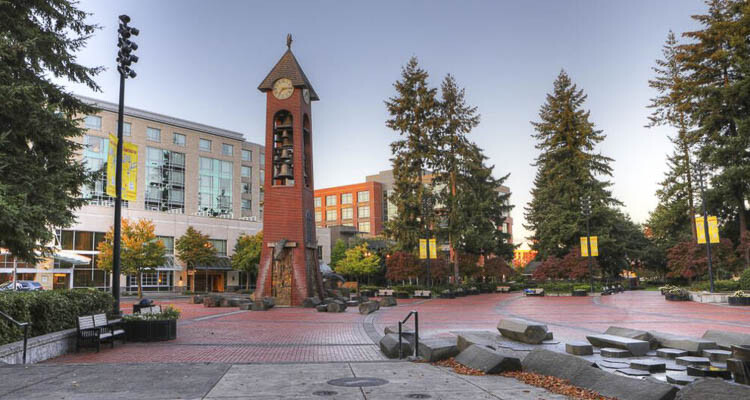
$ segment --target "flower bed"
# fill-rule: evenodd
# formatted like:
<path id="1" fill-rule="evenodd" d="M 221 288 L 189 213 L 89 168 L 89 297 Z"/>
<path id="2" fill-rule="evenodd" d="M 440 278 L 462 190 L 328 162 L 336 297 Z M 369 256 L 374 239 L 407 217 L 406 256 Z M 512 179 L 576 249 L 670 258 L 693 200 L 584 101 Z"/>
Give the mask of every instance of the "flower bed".
<path id="1" fill-rule="evenodd" d="M 176 323 L 181 312 L 172 306 L 168 306 L 160 313 L 140 314 L 127 315 L 123 317 L 123 324 L 126 334 L 127 341 L 138 342 L 167 341 L 176 339 L 177 332 Z"/>
<path id="2" fill-rule="evenodd" d="M 747 293 L 741 290 L 735 292 L 732 296 L 728 296 L 728 301 L 729 305 L 744 306 L 750 306 L 750 293 Z"/>

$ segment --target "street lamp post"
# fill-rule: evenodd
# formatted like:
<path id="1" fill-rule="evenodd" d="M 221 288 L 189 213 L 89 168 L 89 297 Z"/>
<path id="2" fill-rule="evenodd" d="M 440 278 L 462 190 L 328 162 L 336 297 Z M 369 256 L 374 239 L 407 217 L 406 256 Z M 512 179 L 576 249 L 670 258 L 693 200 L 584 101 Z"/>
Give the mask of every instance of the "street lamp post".
<path id="1" fill-rule="evenodd" d="M 423 221 L 425 225 L 426 235 L 426 256 L 427 278 L 426 280 L 427 286 L 431 288 L 431 270 L 430 247 L 430 229 L 429 224 L 427 220 L 427 215 L 430 205 L 428 199 L 423 195 L 422 201 L 423 211 Z"/>
<path id="2" fill-rule="evenodd" d="M 712 261 L 708 222 L 708 216 L 706 202 L 703 169 L 701 164 L 697 164 L 696 168 L 701 192 L 703 221 L 707 255 L 708 261 L 708 270 L 710 285 L 710 292 L 714 293 L 714 281 L 712 269 Z"/>
<path id="3" fill-rule="evenodd" d="M 137 50 L 138 45 L 128 39 L 132 36 L 136 36 L 140 33 L 137 28 L 129 27 L 130 17 L 126 15 L 119 15 L 118 44 L 117 69 L 120 75 L 118 117 L 117 138 L 115 191 L 116 190 L 114 217 L 113 260 L 112 277 L 112 291 L 114 299 L 113 314 L 120 315 L 120 300 L 121 242 L 122 171 L 123 131 L 124 97 L 125 78 L 136 78 L 136 72 L 129 67 L 138 61 L 138 57 L 130 52 Z"/>
<path id="4" fill-rule="evenodd" d="M 582 199 L 582 206 L 583 212 L 586 217 L 586 221 L 587 253 L 588 255 L 587 260 L 589 272 L 590 280 L 590 290 L 593 295 L 594 291 L 594 286 L 593 269 L 591 260 L 592 256 L 591 250 L 590 229 L 590 225 L 591 203 L 590 195 L 585 195 Z"/>

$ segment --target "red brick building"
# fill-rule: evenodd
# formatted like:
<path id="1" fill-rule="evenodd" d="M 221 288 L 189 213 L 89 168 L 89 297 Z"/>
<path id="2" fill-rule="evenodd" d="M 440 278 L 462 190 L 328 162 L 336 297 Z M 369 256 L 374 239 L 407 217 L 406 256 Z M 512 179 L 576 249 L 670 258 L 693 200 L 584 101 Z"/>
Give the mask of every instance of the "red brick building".
<path id="1" fill-rule="evenodd" d="M 345 226 L 352 226 L 365 236 L 374 236 L 380 234 L 383 230 L 383 188 L 380 182 L 364 182 L 361 183 L 315 190 L 313 199 L 315 211 L 315 222 L 318 227 Z"/>

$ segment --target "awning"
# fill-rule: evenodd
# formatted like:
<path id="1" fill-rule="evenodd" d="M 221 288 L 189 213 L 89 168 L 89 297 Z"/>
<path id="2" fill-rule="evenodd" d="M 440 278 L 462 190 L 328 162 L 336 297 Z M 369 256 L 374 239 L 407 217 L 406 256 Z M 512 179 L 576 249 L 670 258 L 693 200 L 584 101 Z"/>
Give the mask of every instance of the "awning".
<path id="1" fill-rule="evenodd" d="M 92 260 L 88 257 L 81 255 L 69 250 L 56 250 L 53 256 L 55 260 L 72 264 L 77 265 L 89 264 Z"/>
<path id="2" fill-rule="evenodd" d="M 225 271 L 229 271 L 233 270 L 231 263 L 231 259 L 226 256 L 217 257 L 215 261 L 209 264 L 203 265 L 198 265 L 194 268 L 197 270 L 204 270 Z"/>
<path id="3" fill-rule="evenodd" d="M 156 268 L 156 270 L 161 271 L 181 271 L 182 267 L 176 264 L 174 255 L 166 255 L 165 257 L 165 261 L 163 265 Z"/>

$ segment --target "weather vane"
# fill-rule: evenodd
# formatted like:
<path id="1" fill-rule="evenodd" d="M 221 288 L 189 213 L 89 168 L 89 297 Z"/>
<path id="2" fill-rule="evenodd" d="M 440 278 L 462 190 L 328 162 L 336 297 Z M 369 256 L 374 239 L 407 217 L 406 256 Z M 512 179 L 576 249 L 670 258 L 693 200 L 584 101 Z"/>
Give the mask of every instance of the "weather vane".
<path id="1" fill-rule="evenodd" d="M 291 45 L 293 40 L 292 37 L 291 33 L 290 32 L 287 36 L 286 43 L 289 50 L 291 49 Z"/>

